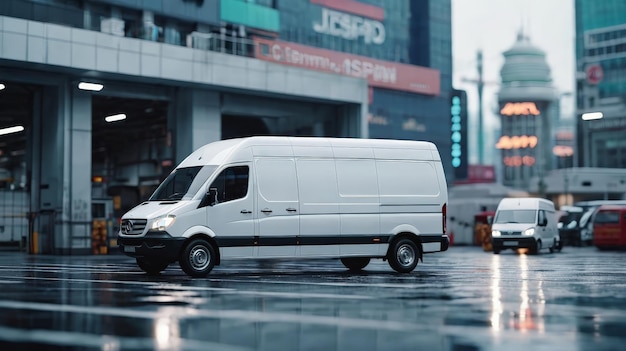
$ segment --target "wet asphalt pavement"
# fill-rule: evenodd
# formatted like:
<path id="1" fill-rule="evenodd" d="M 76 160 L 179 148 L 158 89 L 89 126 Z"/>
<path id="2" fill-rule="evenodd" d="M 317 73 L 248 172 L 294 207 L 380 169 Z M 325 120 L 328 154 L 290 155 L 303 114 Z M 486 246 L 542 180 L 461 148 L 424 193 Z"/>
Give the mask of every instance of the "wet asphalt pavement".
<path id="1" fill-rule="evenodd" d="M 427 255 L 412 274 L 397 274 L 382 260 L 374 260 L 359 274 L 348 273 L 339 261 L 307 261 L 262 263 L 251 261 L 225 261 L 205 279 L 193 279 L 186 276 L 176 263 L 157 277 L 147 276 L 136 267 L 132 259 L 120 255 L 98 256 L 30 256 L 20 253 L 0 252 L 0 350 L 386 350 L 626 350 L 626 252 L 599 251 L 592 247 L 567 247 L 560 253 L 529 256 L 508 251 L 496 256 L 477 247 L 452 247 L 446 252 Z"/>

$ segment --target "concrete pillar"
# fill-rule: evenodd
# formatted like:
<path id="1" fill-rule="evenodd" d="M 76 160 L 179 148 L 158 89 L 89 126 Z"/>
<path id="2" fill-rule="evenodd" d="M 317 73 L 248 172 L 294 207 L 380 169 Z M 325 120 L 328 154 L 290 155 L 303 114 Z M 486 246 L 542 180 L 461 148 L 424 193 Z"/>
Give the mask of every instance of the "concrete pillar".
<path id="1" fill-rule="evenodd" d="M 206 91 L 207 90 L 181 88 L 178 93 L 176 101 L 177 105 L 175 109 L 173 115 L 169 116 L 168 124 L 174 127 L 176 163 L 179 163 L 192 152 L 198 148 L 208 143 L 221 140 L 221 118 L 220 97 L 218 92 Z"/>
<path id="2" fill-rule="evenodd" d="M 31 195 L 31 199 L 38 199 L 38 207 L 36 228 L 41 241 L 39 253 L 68 254 L 87 254 L 91 252 L 91 95 L 76 88 L 73 83 L 68 82 L 59 86 L 44 89 L 43 106 L 40 122 L 41 143 L 38 148 L 42 154 L 39 161 L 41 175 L 38 184 L 34 176 L 33 192 L 40 193 Z"/>
<path id="3" fill-rule="evenodd" d="M 92 225 L 91 200 L 92 136 L 92 102 L 90 93 L 80 90 L 73 86 L 70 90 L 71 108 L 69 112 L 69 122 L 66 134 L 69 138 L 66 143 L 69 154 L 67 169 L 68 171 L 64 177 L 65 186 L 63 195 L 64 199 L 69 198 L 70 207 L 69 211 L 68 222 L 63 224 L 67 227 L 72 252 L 91 253 L 91 239 Z"/>
<path id="4" fill-rule="evenodd" d="M 350 105 L 344 105 L 338 108 L 337 112 L 340 123 L 338 125 L 338 137 L 344 137 L 369 138 L 369 128 L 367 120 L 368 108 L 367 104 L 356 105 L 355 103 Z"/>
<path id="5" fill-rule="evenodd" d="M 64 147 L 63 142 L 63 112 L 64 106 L 62 98 L 62 86 L 47 86 L 42 89 L 42 101 L 41 112 L 34 120 L 34 130 L 40 137 L 35 136 L 33 142 L 33 173 L 31 189 L 31 205 L 35 221 L 33 225 L 33 235 L 32 240 L 36 242 L 30 245 L 37 250 L 33 253 L 42 253 L 46 254 L 53 253 L 56 246 L 57 236 L 60 230 L 56 223 L 56 218 L 63 210 L 62 192 L 63 186 Z"/>

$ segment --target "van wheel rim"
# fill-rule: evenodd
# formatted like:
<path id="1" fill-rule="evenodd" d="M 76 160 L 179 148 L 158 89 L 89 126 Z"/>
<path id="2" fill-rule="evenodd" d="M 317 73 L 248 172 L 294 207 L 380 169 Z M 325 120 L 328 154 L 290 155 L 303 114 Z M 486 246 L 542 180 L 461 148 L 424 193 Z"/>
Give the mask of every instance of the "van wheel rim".
<path id="1" fill-rule="evenodd" d="M 408 266 L 412 264 L 414 262 L 415 258 L 415 253 L 411 246 L 407 244 L 403 244 L 405 245 L 400 246 L 397 251 L 397 261 L 403 266 Z"/>
<path id="2" fill-rule="evenodd" d="M 201 271 L 205 269 L 209 266 L 210 260 L 210 256 L 208 250 L 203 246 L 199 245 L 194 247 L 190 250 L 189 261 L 194 270 Z"/>

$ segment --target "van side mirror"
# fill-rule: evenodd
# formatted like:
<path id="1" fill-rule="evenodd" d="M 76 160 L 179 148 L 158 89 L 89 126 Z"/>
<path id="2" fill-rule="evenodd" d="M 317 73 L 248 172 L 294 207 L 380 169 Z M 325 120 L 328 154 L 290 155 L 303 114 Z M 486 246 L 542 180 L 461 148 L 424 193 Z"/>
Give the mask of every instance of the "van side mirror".
<path id="1" fill-rule="evenodd" d="M 543 226 L 547 226 L 547 218 L 545 217 L 543 217 L 541 222 L 540 225 Z"/>
<path id="2" fill-rule="evenodd" d="M 209 206 L 213 206 L 217 204 L 218 202 L 218 197 L 217 199 L 218 193 L 218 192 L 217 188 L 209 188 L 208 194 L 207 194 L 209 201 Z"/>
<path id="3" fill-rule="evenodd" d="M 493 223 L 493 216 L 487 216 L 487 223 L 490 225 L 494 224 Z"/>

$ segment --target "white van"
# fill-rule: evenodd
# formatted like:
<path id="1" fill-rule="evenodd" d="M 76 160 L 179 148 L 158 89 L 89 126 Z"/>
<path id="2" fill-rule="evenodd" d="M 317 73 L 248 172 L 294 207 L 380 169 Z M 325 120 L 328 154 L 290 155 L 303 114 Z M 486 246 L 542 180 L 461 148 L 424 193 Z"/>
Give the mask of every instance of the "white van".
<path id="1" fill-rule="evenodd" d="M 561 246 L 557 223 L 556 211 L 553 202 L 542 198 L 504 198 L 499 202 L 492 225 L 492 245 L 494 255 L 505 249 L 515 249 L 526 248 L 531 253 L 536 254 L 543 248 L 548 248 L 550 252 L 560 251 Z"/>
<path id="2" fill-rule="evenodd" d="M 203 146 L 182 161 L 155 191 L 148 201 L 141 203 L 123 216 L 118 241 L 121 252 L 136 258 L 138 266 L 148 274 L 156 274 L 177 260 L 184 272 L 193 277 L 206 276 L 215 265 L 228 258 L 285 258 L 339 258 L 349 270 L 362 270 L 373 257 L 388 260 L 391 267 L 398 272 L 412 272 L 423 254 L 448 250 L 449 240 L 445 232 L 447 188 L 439 152 L 433 143 L 417 141 L 288 137 L 251 137 L 219 141 Z"/>

